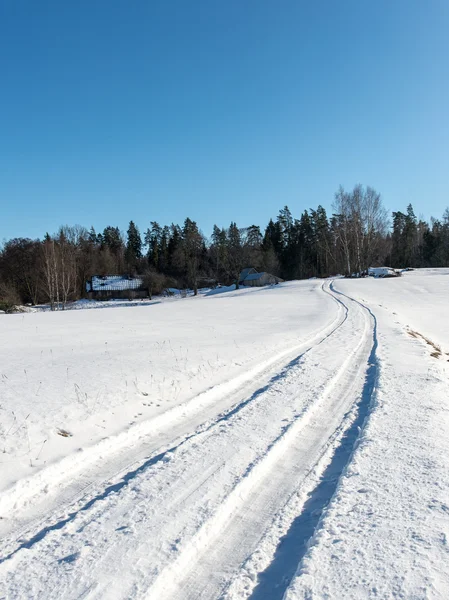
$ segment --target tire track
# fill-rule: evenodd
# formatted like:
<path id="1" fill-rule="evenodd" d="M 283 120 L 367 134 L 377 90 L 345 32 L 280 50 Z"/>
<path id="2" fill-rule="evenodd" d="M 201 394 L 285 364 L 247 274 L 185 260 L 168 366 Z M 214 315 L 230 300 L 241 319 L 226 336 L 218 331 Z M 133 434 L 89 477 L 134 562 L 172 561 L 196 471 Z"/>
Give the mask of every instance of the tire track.
<path id="1" fill-rule="evenodd" d="M 331 501 L 338 487 L 341 477 L 351 460 L 375 401 L 380 369 L 377 354 L 378 341 L 376 317 L 368 307 L 335 289 L 331 283 L 331 291 L 350 300 L 364 309 L 369 314 L 373 324 L 372 344 L 368 359 L 365 380 L 360 396 L 352 410 L 345 418 L 333 435 L 314 469 L 309 472 L 301 489 L 294 492 L 276 516 L 271 527 L 266 533 L 258 548 L 247 560 L 238 576 L 230 583 L 222 596 L 223 600 L 247 599 L 254 600 L 282 600 L 289 585 L 296 573 L 300 573 L 302 561 L 313 539 L 321 527 L 325 509 Z"/>
<path id="2" fill-rule="evenodd" d="M 266 384 L 258 388 L 251 394 L 221 413 L 211 422 L 207 421 L 198 426 L 193 432 L 180 436 L 169 445 L 161 446 L 152 454 L 142 459 L 134 458 L 127 464 L 109 474 L 108 479 L 117 481 L 111 483 L 92 481 L 88 473 L 82 473 L 75 484 L 71 485 L 68 493 L 70 497 L 68 501 L 59 503 L 53 508 L 52 515 L 47 514 L 22 526 L 19 531 L 13 532 L 3 538 L 3 550 L 0 559 L 0 564 L 10 559 L 23 549 L 29 549 L 42 540 L 50 533 L 61 529 L 70 523 L 81 513 L 88 511 L 98 502 L 104 500 L 112 494 L 119 492 L 138 476 L 176 452 L 194 439 L 198 440 L 207 435 L 216 428 L 236 416 L 248 406 L 256 402 L 279 381 L 283 380 L 292 369 L 300 365 L 306 355 L 329 339 L 348 319 L 348 310 L 345 304 L 328 292 L 323 284 L 322 291 L 331 296 L 338 305 L 337 315 L 331 324 L 327 326 L 310 339 L 298 346 L 304 350 L 292 359 L 270 378 Z M 7 501 L 3 496 L 1 505 L 3 514 L 9 509 Z M 271 362 L 277 365 L 279 361 L 279 355 Z M 63 513 L 61 517 L 54 517 L 54 512 Z M 16 499 L 11 495 L 10 506 Z M 70 465 L 64 465 L 64 470 L 70 469 Z M 53 474 L 50 473 L 50 480 L 53 485 Z M 196 403 L 199 398 L 195 398 L 192 402 Z M 232 380 L 231 387 L 237 382 Z M 93 490 L 96 486 L 100 491 Z M 283 355 L 292 352 L 288 350 Z M 102 465 L 103 473 L 106 467 Z M 144 451 L 148 455 L 148 448 Z M 251 371 L 251 377 L 255 376 Z M 229 382 L 223 385 L 229 386 Z M 174 410 L 179 411 L 177 406 Z M 113 455 L 117 452 L 116 448 Z"/>
<path id="3" fill-rule="evenodd" d="M 268 447 L 266 453 L 250 466 L 211 518 L 205 522 L 192 539 L 187 540 L 177 557 L 158 577 L 144 597 L 148 600 L 155 598 L 206 598 L 217 597 L 213 569 L 219 573 L 228 570 L 228 565 L 219 563 L 220 558 L 213 553 L 206 561 L 206 568 L 194 569 L 196 565 L 210 548 L 219 536 L 221 540 L 220 552 L 232 551 L 232 544 L 228 543 L 230 536 L 229 523 L 239 515 L 247 512 L 253 520 L 254 499 L 263 510 L 263 502 L 257 502 L 257 497 L 264 494 L 263 486 L 273 486 L 279 466 L 301 435 L 306 435 L 308 427 L 313 427 L 321 412 L 325 414 L 327 400 L 334 395 L 347 396 L 352 389 L 353 382 L 351 364 L 358 364 L 356 358 L 365 353 L 371 327 L 369 320 L 365 318 L 365 329 L 359 342 L 346 358 L 335 376 L 330 380 L 321 396 L 296 417 Z M 346 412 L 343 421 L 339 420 L 337 427 L 324 442 L 324 446 L 306 471 L 302 485 L 333 443 L 348 427 L 351 420 Z M 247 538 L 243 516 L 237 520 L 238 536 L 243 534 Z M 352 435 L 359 425 L 358 417 L 349 430 Z M 205 589 L 198 590 L 198 581 L 205 581 Z M 368 363 L 377 345 L 376 331 L 374 328 L 374 337 L 376 345 L 369 356 Z M 257 598 L 274 598 L 279 596 L 265 595 L 265 591 Z M 344 378 L 349 379 L 341 391 L 339 384 Z M 365 372 L 365 358 L 360 364 Z M 296 562 L 290 580 L 299 562 Z M 366 405 L 361 400 L 357 406 Z M 345 463 L 340 461 L 342 470 Z M 339 456 L 336 448 L 334 456 Z M 352 397 L 349 405 L 353 405 Z M 362 411 L 358 412 L 362 419 Z M 235 560 L 233 555 L 231 562 Z"/>
<path id="4" fill-rule="evenodd" d="M 346 307 L 343 321 L 326 339 L 318 342 L 272 377 L 271 385 L 259 388 L 253 401 L 244 398 L 239 409 L 235 406 L 176 446 L 171 446 L 121 475 L 121 479 L 83 501 L 61 517 L 12 544 L 10 555 L 3 556 L 3 564 L 0 576 L 9 587 L 23 594 L 27 584 L 19 575 L 28 569 L 34 575 L 27 593 L 37 597 L 39 589 L 48 598 L 74 598 L 81 589 L 90 590 L 89 597 L 101 597 L 120 578 L 120 597 L 168 598 L 171 586 L 185 581 L 192 566 L 197 567 L 202 556 L 209 551 L 215 539 L 225 531 L 234 517 L 244 517 L 264 490 L 269 492 L 287 460 L 297 462 L 300 456 L 305 470 L 312 468 L 317 459 L 316 449 L 304 460 L 296 444 L 309 441 L 309 433 L 330 416 L 329 402 L 337 401 L 338 423 L 345 411 L 346 397 L 358 372 L 350 366 L 364 352 L 363 345 L 369 337 L 369 328 L 358 312 L 351 310 L 351 322 Z M 99 582 L 98 573 L 108 564 L 117 565 L 128 572 L 137 559 L 146 561 L 133 576 L 132 588 L 124 588 L 120 570 Z M 107 532 L 122 530 L 125 517 L 134 532 L 131 537 L 109 538 Z M 257 523 L 256 531 L 260 537 L 271 516 L 260 511 L 262 530 Z M 199 595 L 194 588 L 190 597 L 177 593 L 176 598 L 211 598 L 217 595 Z M 94 534 L 95 543 L 83 560 L 83 552 Z M 345 359 L 338 350 L 345 345 L 353 348 Z M 329 438 L 315 431 L 317 437 L 325 446 Z M 65 560 L 70 560 L 70 571 L 65 570 Z M 140 552 L 143 542 L 145 550 L 145 560 Z M 302 393 L 298 399 L 298 384 Z M 365 327 L 365 335 L 358 333 Z M 154 543 L 148 543 L 155 534 Z M 245 439 L 251 434 L 251 442 Z"/>

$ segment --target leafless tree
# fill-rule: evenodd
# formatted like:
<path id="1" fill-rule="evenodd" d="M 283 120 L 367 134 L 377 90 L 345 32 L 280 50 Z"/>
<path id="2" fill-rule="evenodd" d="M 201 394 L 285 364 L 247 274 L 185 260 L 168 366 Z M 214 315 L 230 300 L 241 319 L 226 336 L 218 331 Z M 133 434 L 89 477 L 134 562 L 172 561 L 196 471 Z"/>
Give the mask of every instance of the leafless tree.
<path id="1" fill-rule="evenodd" d="M 43 285 L 44 291 L 48 299 L 52 311 L 59 309 L 59 275 L 56 242 L 49 236 L 47 236 L 42 245 L 42 257 Z"/>
<path id="2" fill-rule="evenodd" d="M 151 301 L 153 294 L 159 294 L 163 291 L 166 286 L 166 277 L 160 273 L 155 270 L 150 268 L 145 271 L 142 277 L 145 288 L 148 289 L 149 297 Z"/>
<path id="3" fill-rule="evenodd" d="M 346 273 L 350 276 L 351 272 L 351 201 L 350 196 L 341 185 L 335 196 L 335 200 L 333 205 L 333 209 L 335 213 L 336 223 L 336 241 L 338 245 L 340 245 L 343 253 Z"/>
<path id="4" fill-rule="evenodd" d="M 0 309 L 5 312 L 14 312 L 15 308 L 21 301 L 20 297 L 17 291 L 11 283 L 6 283 L 0 280 Z"/>
<path id="5" fill-rule="evenodd" d="M 335 213 L 337 242 L 340 246 L 343 254 L 346 274 L 351 275 L 353 269 L 359 273 L 366 271 L 378 255 L 382 241 L 385 237 L 388 226 L 388 218 L 379 194 L 371 187 L 364 188 L 360 185 L 356 185 L 351 193 L 346 192 L 341 186 L 336 194 L 333 206 Z"/>
<path id="6" fill-rule="evenodd" d="M 60 287 L 60 293 L 62 304 L 62 309 L 64 310 L 70 297 L 76 295 L 77 283 L 77 257 L 79 237 L 80 230 L 76 227 L 71 227 L 65 226 L 60 228 L 57 241 L 57 259 L 58 279 Z"/>
<path id="7" fill-rule="evenodd" d="M 383 205 L 380 194 L 372 188 L 368 186 L 364 192 L 362 206 L 362 221 L 364 225 L 364 269 L 369 268 L 380 257 L 381 249 L 384 245 L 384 241 L 388 231 L 389 222 L 387 212 Z"/>

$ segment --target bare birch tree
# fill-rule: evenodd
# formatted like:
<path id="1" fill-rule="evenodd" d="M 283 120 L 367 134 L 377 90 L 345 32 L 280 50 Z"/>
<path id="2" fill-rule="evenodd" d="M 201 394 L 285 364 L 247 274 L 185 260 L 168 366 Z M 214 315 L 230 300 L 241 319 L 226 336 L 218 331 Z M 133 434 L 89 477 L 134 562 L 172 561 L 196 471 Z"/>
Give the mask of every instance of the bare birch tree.
<path id="1" fill-rule="evenodd" d="M 48 299 L 52 311 L 59 309 L 59 282 L 57 262 L 57 251 L 55 241 L 48 235 L 47 235 L 42 245 L 42 257 L 43 279 L 43 285 L 44 291 Z"/>

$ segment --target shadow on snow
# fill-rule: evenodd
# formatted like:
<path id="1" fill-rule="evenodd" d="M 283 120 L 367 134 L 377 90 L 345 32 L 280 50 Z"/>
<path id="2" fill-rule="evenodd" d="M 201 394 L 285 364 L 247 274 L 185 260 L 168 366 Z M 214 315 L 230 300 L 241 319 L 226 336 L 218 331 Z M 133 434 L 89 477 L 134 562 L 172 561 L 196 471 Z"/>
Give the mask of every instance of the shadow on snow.
<path id="1" fill-rule="evenodd" d="M 366 419 L 369 415 L 375 390 L 377 385 L 379 366 L 376 352 L 378 344 L 377 337 L 377 321 L 371 310 L 362 304 L 358 303 L 369 312 L 374 321 L 373 336 L 373 342 L 368 362 L 368 367 L 361 396 L 357 404 L 357 414 L 355 420 L 344 435 L 319 483 L 309 495 L 301 513 L 292 523 L 288 531 L 280 541 L 272 561 L 266 569 L 258 575 L 258 583 L 249 600 L 282 600 L 287 588 L 298 569 L 300 563 L 307 551 L 309 542 L 313 536 L 325 509 L 335 492 L 342 473 L 350 461 Z M 341 294 L 335 290 L 330 287 L 335 293 Z"/>
<path id="2" fill-rule="evenodd" d="M 117 483 L 107 486 L 101 493 L 94 496 L 80 507 L 72 511 L 64 518 L 43 528 L 33 536 L 28 539 L 18 539 L 19 545 L 8 554 L 0 558 L 0 564 L 10 559 L 23 549 L 30 549 L 37 543 L 43 540 L 50 532 L 59 530 L 72 521 L 81 513 L 87 511 L 96 503 L 119 491 L 130 483 L 134 478 L 160 461 L 168 461 L 171 454 L 180 448 L 191 439 L 200 434 L 206 433 L 218 424 L 229 420 L 249 404 L 271 388 L 276 382 L 285 378 L 290 370 L 301 363 L 304 356 L 313 348 L 320 345 L 327 339 L 347 320 L 348 310 L 344 303 L 335 298 L 343 307 L 345 311 L 345 318 L 316 345 L 310 347 L 292 360 L 278 373 L 270 378 L 267 384 L 258 389 L 248 398 L 237 404 L 228 411 L 220 414 L 217 419 L 207 426 L 201 426 L 191 434 L 183 439 L 179 443 L 156 455 L 150 457 L 135 469 L 126 473 Z"/>

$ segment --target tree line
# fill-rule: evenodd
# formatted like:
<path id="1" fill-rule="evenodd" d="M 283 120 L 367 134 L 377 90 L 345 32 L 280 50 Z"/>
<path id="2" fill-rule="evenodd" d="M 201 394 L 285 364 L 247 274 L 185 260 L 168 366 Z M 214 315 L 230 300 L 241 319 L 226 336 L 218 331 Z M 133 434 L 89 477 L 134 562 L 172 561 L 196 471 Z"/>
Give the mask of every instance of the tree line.
<path id="1" fill-rule="evenodd" d="M 256 224 L 240 228 L 234 221 L 226 228 L 214 227 L 211 237 L 207 239 L 193 220 L 186 218 L 182 225 L 162 225 L 152 220 L 142 234 L 132 220 L 125 235 L 118 227 L 108 226 L 100 232 L 80 226 L 62 226 L 55 235 L 46 234 L 43 239 L 15 238 L 5 242 L 0 250 L 0 309 L 7 310 L 18 304 L 48 302 L 52 308 L 64 308 L 68 302 L 85 296 L 85 284 L 92 276 L 119 275 L 140 276 L 151 294 L 161 292 L 165 287 L 192 288 L 196 294 L 199 287 L 217 283 L 238 285 L 239 274 L 243 268 L 250 266 L 260 271 L 267 271 L 286 280 L 343 274 L 347 276 L 366 273 L 370 266 L 414 267 L 449 266 L 449 208 L 440 219 L 432 219 L 429 223 L 417 218 L 410 204 L 404 212 L 393 212 L 391 222 L 378 191 L 358 184 L 349 192 L 341 186 L 335 195 L 331 216 L 320 204 L 316 209 L 305 210 L 296 219 L 287 206 L 280 210 L 276 220 L 271 219 L 263 230 Z"/>

